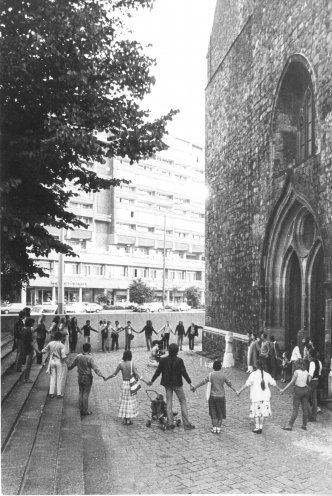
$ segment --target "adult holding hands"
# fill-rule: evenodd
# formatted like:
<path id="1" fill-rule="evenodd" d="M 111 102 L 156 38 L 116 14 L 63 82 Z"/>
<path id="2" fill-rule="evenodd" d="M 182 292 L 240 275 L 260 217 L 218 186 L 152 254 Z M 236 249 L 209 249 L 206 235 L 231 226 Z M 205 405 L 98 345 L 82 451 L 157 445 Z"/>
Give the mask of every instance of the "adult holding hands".
<path id="1" fill-rule="evenodd" d="M 194 391 L 194 388 L 191 384 L 191 380 L 186 370 L 183 360 L 177 356 L 179 349 L 177 344 L 173 343 L 169 345 L 169 355 L 161 358 L 157 368 L 151 380 L 147 383 L 150 387 L 160 374 L 161 376 L 161 385 L 165 387 L 166 393 L 167 424 L 166 429 L 170 430 L 174 428 L 173 417 L 173 393 L 175 393 L 180 403 L 182 417 L 184 429 L 190 430 L 196 428 L 189 420 L 186 399 L 183 389 L 183 377 L 189 385 L 191 390 Z"/>

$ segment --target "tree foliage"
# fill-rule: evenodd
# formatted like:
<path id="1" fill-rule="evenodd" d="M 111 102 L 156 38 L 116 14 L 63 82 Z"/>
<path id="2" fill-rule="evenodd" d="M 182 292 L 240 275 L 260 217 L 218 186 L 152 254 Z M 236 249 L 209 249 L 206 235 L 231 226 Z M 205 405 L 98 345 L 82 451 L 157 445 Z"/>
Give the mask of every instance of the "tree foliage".
<path id="1" fill-rule="evenodd" d="M 48 275 L 32 261 L 34 256 L 46 257 L 52 250 L 74 256 L 72 249 L 50 234 L 46 226 L 68 229 L 85 225 L 67 210 L 68 200 L 76 194 L 64 185 L 72 184 L 84 191 L 96 191 L 120 185 L 122 178 L 104 179 L 86 167 L 87 163 L 104 163 L 105 157 L 128 156 L 132 162 L 149 156 L 166 147 L 162 141 L 167 123 L 172 117 L 173 111 L 152 122 L 148 121 L 148 112 L 141 110 L 140 103 L 145 94 L 149 92 L 154 80 L 149 71 L 154 61 L 144 54 L 142 46 L 128 37 L 125 28 L 125 19 L 132 9 L 152 6 L 152 0 L 2 0 L 0 10 L 0 22 L 1 78 L 0 82 L 2 175 L 2 284 L 5 291 L 21 285 L 37 275 Z"/>
<path id="2" fill-rule="evenodd" d="M 129 289 L 130 301 L 136 303 L 141 304 L 152 301 L 153 299 L 153 290 L 145 283 L 140 279 L 136 279 L 138 280 L 135 280 L 130 284 Z"/>
<path id="3" fill-rule="evenodd" d="M 184 291 L 184 296 L 187 300 L 188 304 L 189 304 L 194 308 L 198 308 L 200 304 L 200 297 L 201 293 L 200 288 L 195 286 L 191 286 Z"/>

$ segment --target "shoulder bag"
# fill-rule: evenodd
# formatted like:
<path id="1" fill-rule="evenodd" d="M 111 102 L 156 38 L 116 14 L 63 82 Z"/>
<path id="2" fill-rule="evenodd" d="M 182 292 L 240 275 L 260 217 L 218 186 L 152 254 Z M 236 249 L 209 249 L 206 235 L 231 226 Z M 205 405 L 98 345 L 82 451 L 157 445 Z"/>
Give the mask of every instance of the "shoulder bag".
<path id="1" fill-rule="evenodd" d="M 140 385 L 138 378 L 137 380 L 133 372 L 132 365 L 132 360 L 131 362 L 131 373 L 129 382 L 130 388 L 130 392 L 131 396 L 136 395 L 138 391 L 141 387 L 141 383 Z"/>
<path id="2" fill-rule="evenodd" d="M 210 397 L 211 391 L 211 372 L 209 375 L 209 382 L 207 384 L 206 395 L 206 399 L 208 402 Z"/>

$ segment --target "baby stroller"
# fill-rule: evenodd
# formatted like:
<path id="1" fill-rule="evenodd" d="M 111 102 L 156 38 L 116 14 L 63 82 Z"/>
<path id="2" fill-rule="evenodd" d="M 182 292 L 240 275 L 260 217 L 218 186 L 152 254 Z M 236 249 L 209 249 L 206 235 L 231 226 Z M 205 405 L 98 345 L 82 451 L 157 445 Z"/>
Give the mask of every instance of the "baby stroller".
<path id="1" fill-rule="evenodd" d="M 166 403 L 162 394 L 158 394 L 155 390 L 146 390 L 146 394 L 151 402 L 151 420 L 149 419 L 146 423 L 146 427 L 151 427 L 152 423 L 157 423 L 162 430 L 166 430 L 167 422 Z M 176 427 L 181 425 L 181 419 L 176 419 L 177 412 L 173 412 L 173 423 Z M 149 393 L 153 393 L 156 395 L 154 400 Z"/>

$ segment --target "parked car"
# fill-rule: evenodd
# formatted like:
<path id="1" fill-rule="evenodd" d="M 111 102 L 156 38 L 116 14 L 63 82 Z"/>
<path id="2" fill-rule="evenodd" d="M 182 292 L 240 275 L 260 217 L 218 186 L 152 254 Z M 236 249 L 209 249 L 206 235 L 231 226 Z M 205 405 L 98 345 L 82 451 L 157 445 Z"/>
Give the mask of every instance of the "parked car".
<path id="1" fill-rule="evenodd" d="M 66 307 L 65 310 L 67 314 L 76 314 L 87 313 L 87 308 L 85 304 L 77 302 L 74 302 L 70 303 L 66 303 Z"/>
<path id="2" fill-rule="evenodd" d="M 56 314 L 57 312 L 58 306 L 56 305 L 36 305 L 32 307 L 31 311 L 31 315 L 51 314 Z"/>
<path id="3" fill-rule="evenodd" d="M 82 302 L 82 305 L 85 305 L 86 311 L 86 312 L 91 313 L 97 313 L 103 310 L 103 307 L 100 305 L 96 303 L 84 302 Z"/>
<path id="4" fill-rule="evenodd" d="M 172 311 L 187 311 L 191 310 L 191 307 L 186 303 L 184 302 L 180 302 L 182 303 L 172 305 Z"/>
<path id="5" fill-rule="evenodd" d="M 2 306 L 1 307 L 1 314 L 18 314 L 24 308 L 29 308 L 21 303 L 10 303 L 10 304 Z"/>
<path id="6" fill-rule="evenodd" d="M 137 305 L 133 310 L 133 311 L 138 312 L 160 312 L 163 310 L 163 306 L 162 302 L 148 302 L 150 303 L 146 303 L 139 305 Z"/>

